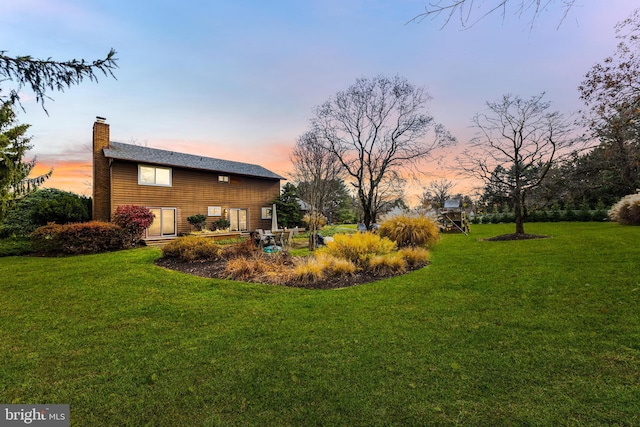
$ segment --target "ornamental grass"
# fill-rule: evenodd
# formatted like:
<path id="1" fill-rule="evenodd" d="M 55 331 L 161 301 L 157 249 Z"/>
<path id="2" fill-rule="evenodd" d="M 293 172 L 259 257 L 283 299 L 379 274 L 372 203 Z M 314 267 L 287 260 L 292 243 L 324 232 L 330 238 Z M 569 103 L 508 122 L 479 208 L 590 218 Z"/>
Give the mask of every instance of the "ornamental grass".
<path id="1" fill-rule="evenodd" d="M 432 247 L 439 241 L 439 227 L 433 220 L 425 216 L 399 215 L 384 221 L 380 226 L 379 233 L 381 237 L 385 237 L 396 243 L 398 247 Z"/>

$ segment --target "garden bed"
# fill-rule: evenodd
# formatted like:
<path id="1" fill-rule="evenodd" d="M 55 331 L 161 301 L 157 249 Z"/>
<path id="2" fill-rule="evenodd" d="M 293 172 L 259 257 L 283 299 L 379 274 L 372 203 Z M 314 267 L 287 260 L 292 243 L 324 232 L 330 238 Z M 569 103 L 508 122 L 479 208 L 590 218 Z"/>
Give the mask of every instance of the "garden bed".
<path id="1" fill-rule="evenodd" d="M 299 281 L 286 281 L 279 284 L 285 286 L 310 289 L 332 289 L 343 288 L 361 284 L 373 282 L 387 278 L 401 275 L 413 271 L 417 270 L 427 265 L 427 264 L 407 268 L 406 272 L 401 273 L 378 275 L 368 272 L 357 272 L 351 276 L 346 274 L 308 283 L 303 283 Z M 217 260 L 196 261 L 186 262 L 173 258 L 161 258 L 156 261 L 156 265 L 173 270 L 180 271 L 185 273 L 207 278 L 230 279 L 225 272 L 227 260 L 222 258 Z M 281 254 L 276 256 L 285 257 L 284 263 L 292 266 L 295 258 L 287 254 Z M 257 283 L 264 282 L 260 280 L 245 279 L 245 281 Z"/>

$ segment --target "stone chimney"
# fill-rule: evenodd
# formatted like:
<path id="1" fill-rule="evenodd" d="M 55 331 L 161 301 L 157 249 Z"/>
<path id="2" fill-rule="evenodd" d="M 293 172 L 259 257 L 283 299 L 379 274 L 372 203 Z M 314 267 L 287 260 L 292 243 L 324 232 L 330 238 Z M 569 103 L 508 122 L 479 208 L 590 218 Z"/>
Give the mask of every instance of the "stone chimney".
<path id="1" fill-rule="evenodd" d="M 110 160 L 104 156 L 103 149 L 109 148 L 110 130 L 105 118 L 101 117 L 97 117 L 93 127 L 93 201 L 92 216 L 93 220 L 104 221 L 110 221 L 111 208 L 110 181 Z"/>

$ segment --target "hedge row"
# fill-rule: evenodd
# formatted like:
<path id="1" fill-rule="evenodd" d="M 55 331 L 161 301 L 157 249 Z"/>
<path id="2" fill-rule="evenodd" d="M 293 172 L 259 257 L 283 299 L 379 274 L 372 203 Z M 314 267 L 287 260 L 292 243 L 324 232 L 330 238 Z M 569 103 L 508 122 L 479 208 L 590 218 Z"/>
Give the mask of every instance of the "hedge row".
<path id="1" fill-rule="evenodd" d="M 66 255 L 89 254 L 117 250 L 130 247 L 130 234 L 117 225 L 106 222 L 93 221 L 89 222 L 62 225 L 52 223 L 38 228 L 31 234 L 32 248 L 39 253 L 51 255 L 62 254 Z"/>
<path id="2" fill-rule="evenodd" d="M 525 218 L 525 222 L 586 222 L 595 221 L 599 222 L 608 220 L 608 214 L 606 210 L 597 210 L 593 211 L 579 210 L 567 210 L 563 211 L 535 211 L 531 213 Z M 512 213 L 497 213 L 495 214 L 476 215 L 470 222 L 474 224 L 503 223 L 511 223 L 515 222 L 515 215 Z"/>

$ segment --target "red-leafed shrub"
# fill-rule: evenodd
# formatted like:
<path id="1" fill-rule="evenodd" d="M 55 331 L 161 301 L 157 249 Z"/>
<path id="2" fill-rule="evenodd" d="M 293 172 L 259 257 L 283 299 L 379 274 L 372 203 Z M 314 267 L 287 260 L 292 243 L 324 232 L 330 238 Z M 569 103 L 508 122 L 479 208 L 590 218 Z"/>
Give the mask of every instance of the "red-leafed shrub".
<path id="1" fill-rule="evenodd" d="M 128 233 L 116 224 L 96 221 L 91 222 L 60 225 L 51 223 L 35 230 L 31 235 L 32 247 L 38 252 L 51 255 L 64 254 L 71 255 L 97 253 L 123 249 L 128 243 Z"/>
<path id="2" fill-rule="evenodd" d="M 132 205 L 122 205 L 117 207 L 113 218 L 113 222 L 124 230 L 129 234 L 132 245 L 135 245 L 143 236 L 144 231 L 151 225 L 155 216 L 148 208 L 142 206 Z"/>

